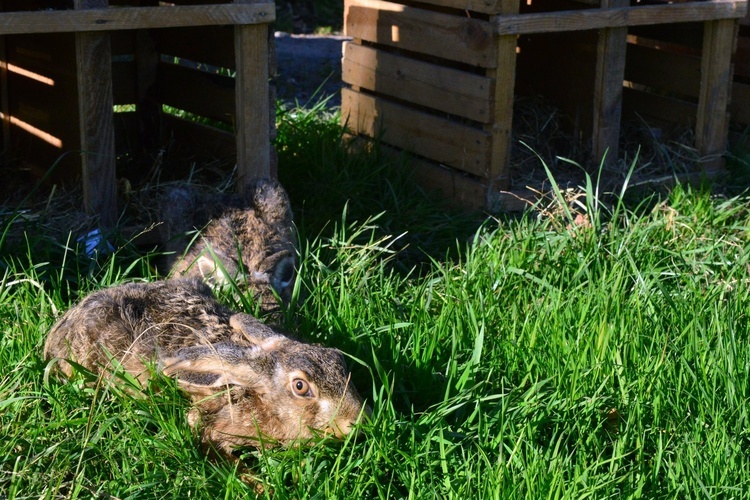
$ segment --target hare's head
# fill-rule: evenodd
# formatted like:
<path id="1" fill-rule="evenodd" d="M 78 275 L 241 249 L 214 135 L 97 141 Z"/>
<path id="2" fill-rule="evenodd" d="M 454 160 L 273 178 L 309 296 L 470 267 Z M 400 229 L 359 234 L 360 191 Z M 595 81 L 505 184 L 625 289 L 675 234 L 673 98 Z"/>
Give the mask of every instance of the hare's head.
<path id="1" fill-rule="evenodd" d="M 327 435 L 342 437 L 350 433 L 363 414 L 368 413 L 359 394 L 350 381 L 350 375 L 340 351 L 296 341 L 275 332 L 248 314 L 235 314 L 229 322 L 237 333 L 232 342 L 182 349 L 171 358 L 164 361 L 164 374 L 175 376 L 180 387 L 190 395 L 196 405 L 189 417 L 191 425 L 200 425 L 205 443 L 228 455 L 238 446 L 269 446 L 278 443 L 287 443 Z"/>
<path id="2" fill-rule="evenodd" d="M 252 294 L 263 310 L 275 310 L 278 305 L 277 297 L 287 305 L 291 300 L 296 274 L 297 257 L 296 238 L 291 207 L 287 194 L 279 182 L 269 179 L 258 179 L 248 186 L 244 196 L 214 200 L 214 206 L 207 206 L 208 201 L 194 205 L 196 210 L 210 213 L 210 220 L 195 241 L 192 247 L 173 267 L 174 271 L 185 276 L 199 276 L 213 285 L 226 286 L 232 281 Z"/>

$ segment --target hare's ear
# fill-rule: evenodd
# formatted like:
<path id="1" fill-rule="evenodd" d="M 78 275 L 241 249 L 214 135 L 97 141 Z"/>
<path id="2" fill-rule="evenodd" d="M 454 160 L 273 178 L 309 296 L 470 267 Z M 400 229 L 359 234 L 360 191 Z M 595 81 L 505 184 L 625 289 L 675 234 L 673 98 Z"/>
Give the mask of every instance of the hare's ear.
<path id="1" fill-rule="evenodd" d="M 197 268 L 200 273 L 201 277 L 205 280 L 220 284 L 225 280 L 223 275 L 220 271 L 216 262 L 211 256 L 203 253 L 194 261 L 193 265 Z"/>
<path id="2" fill-rule="evenodd" d="M 209 248 L 202 252 L 192 265 L 196 267 L 204 280 L 218 286 L 228 286 L 235 277 L 236 272 L 236 268 L 227 258 L 221 259 L 222 255 L 215 252 Z"/>
<path id="3" fill-rule="evenodd" d="M 253 316 L 243 313 L 235 313 L 230 317 L 229 322 L 231 327 L 242 334 L 242 339 L 262 350 L 268 352 L 277 348 L 279 343 L 286 338 Z"/>
<path id="4" fill-rule="evenodd" d="M 247 192 L 252 200 L 252 205 L 259 216 L 268 223 L 275 224 L 281 224 L 291 221 L 291 205 L 287 193 L 277 181 L 267 178 L 258 178 L 248 187 Z"/>
<path id="5" fill-rule="evenodd" d="M 242 386 L 253 386 L 260 376 L 251 368 L 251 360 L 262 354 L 261 349 L 255 346 L 249 347 L 242 347 L 230 344 L 214 344 L 216 345 L 200 346 L 181 349 L 173 356 L 162 360 L 161 364 L 163 374 L 167 376 L 173 376 L 181 388 L 192 394 L 212 393 L 212 389 L 233 385 Z"/>

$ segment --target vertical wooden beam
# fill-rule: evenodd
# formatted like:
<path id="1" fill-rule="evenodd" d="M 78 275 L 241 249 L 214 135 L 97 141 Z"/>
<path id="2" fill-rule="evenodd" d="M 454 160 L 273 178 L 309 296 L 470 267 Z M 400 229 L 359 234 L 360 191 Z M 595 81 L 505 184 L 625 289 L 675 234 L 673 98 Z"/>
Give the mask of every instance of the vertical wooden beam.
<path id="1" fill-rule="evenodd" d="M 494 80 L 494 106 L 491 111 L 492 115 L 491 128 L 492 141 L 490 166 L 488 176 L 490 184 L 488 188 L 486 204 L 488 209 L 492 209 L 493 191 L 510 189 L 510 174 L 509 169 L 512 141 L 512 129 L 513 107 L 515 88 L 517 51 L 517 38 L 514 34 L 497 37 L 496 67 L 487 71 L 487 75 Z M 517 14 L 519 10 L 519 0 L 501 0 L 498 13 L 489 21 L 493 22 L 497 16 Z"/>
<path id="2" fill-rule="evenodd" d="M 721 155 L 725 152 L 728 132 L 728 108 L 733 74 L 732 59 L 735 49 L 738 26 L 738 19 L 725 19 L 727 20 L 705 21 L 704 30 L 701 69 L 701 83 L 696 124 L 696 147 L 705 159 L 704 168 L 707 172 L 723 168 L 723 160 Z"/>
<path id="3" fill-rule="evenodd" d="M 82 175 L 84 202 L 86 213 L 99 215 L 101 228 L 113 228 L 117 219 L 115 157 L 112 86 L 111 47 L 109 32 L 83 32 L 75 34 L 82 159 Z M 104 8 L 108 6 L 108 0 L 74 0 L 74 9 Z"/>
<path id="4" fill-rule="evenodd" d="M 237 189 L 244 193 L 245 187 L 256 177 L 271 177 L 271 136 L 270 131 L 272 117 L 270 112 L 269 81 L 268 24 L 236 25 L 234 29 L 234 41 L 236 66 L 235 95 L 236 106 L 235 127 L 237 147 L 237 168 L 238 176 Z M 234 0 L 234 3 L 252 3 L 253 0 Z"/>
<path id="5" fill-rule="evenodd" d="M 136 90 L 136 114 L 138 121 L 138 144 L 144 163 L 152 163 L 153 159 L 146 153 L 153 151 L 159 143 L 161 108 L 155 97 L 156 92 L 155 88 L 160 57 L 156 50 L 156 45 L 151 30 L 141 29 L 134 32 L 135 46 Z M 139 6 L 159 6 L 158 0 L 140 0 Z"/>
<path id="6" fill-rule="evenodd" d="M 617 161 L 620 130 L 624 74 L 625 68 L 627 40 L 627 27 L 620 28 L 609 28 L 600 30 L 597 47 L 593 110 L 592 153 L 595 161 L 600 162 L 606 157 L 607 164 Z M 600 8 L 625 7 L 630 5 L 630 0 L 601 0 Z"/>
<path id="7" fill-rule="evenodd" d="M 10 110 L 8 84 L 8 69 L 6 42 L 6 36 L 0 36 L 0 112 L 2 115 L 2 149 L 6 154 L 10 151 L 11 147 L 10 120 Z"/>

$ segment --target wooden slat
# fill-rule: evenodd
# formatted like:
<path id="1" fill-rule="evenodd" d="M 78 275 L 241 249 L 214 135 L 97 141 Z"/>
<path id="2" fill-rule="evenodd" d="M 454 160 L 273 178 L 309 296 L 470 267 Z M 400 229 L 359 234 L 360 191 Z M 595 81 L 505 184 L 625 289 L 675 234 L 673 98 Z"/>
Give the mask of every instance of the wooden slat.
<path id="1" fill-rule="evenodd" d="M 0 119 L 2 122 L 2 151 L 7 154 L 10 150 L 11 139 L 10 130 L 10 121 L 8 83 L 8 67 L 7 63 L 8 59 L 6 47 L 6 41 L 7 37 L 0 37 L 0 59 L 6 63 L 0 63 Z"/>
<path id="2" fill-rule="evenodd" d="M 379 44 L 477 66 L 492 67 L 495 63 L 495 47 L 491 24 L 486 21 L 440 13 L 384 1 L 370 0 L 345 0 L 345 31 L 348 36 Z"/>
<path id="3" fill-rule="evenodd" d="M 82 175 L 84 207 L 87 213 L 99 215 L 99 225 L 104 228 L 113 228 L 117 219 L 114 125 L 113 121 L 112 74 L 111 66 L 112 56 L 109 33 L 84 32 L 76 34 L 76 52 L 78 83 L 78 97 L 82 160 Z M 108 5 L 106 0 L 74 0 L 74 6 L 78 9 L 89 9 Z"/>
<path id="4" fill-rule="evenodd" d="M 687 126 L 695 124 L 697 105 L 681 100 L 627 88 L 623 88 L 623 114 L 630 116 L 636 115 L 651 125 L 652 119 L 661 122 L 657 125 L 669 124 L 681 126 Z"/>
<path id="5" fill-rule="evenodd" d="M 63 32 L 105 31 L 189 26 L 266 24 L 275 20 L 275 6 L 271 1 L 251 4 L 226 4 L 216 5 L 104 8 L 81 10 L 4 12 L 0 14 L 0 35 L 15 34 Z"/>
<path id="6" fill-rule="evenodd" d="M 415 181 L 422 187 L 428 190 L 441 192 L 446 201 L 453 205 L 476 210 L 485 209 L 487 204 L 487 187 L 483 182 L 460 173 L 453 169 L 430 162 L 420 158 L 413 157 L 408 160 L 407 166 L 412 169 Z"/>
<path id="7" fill-rule="evenodd" d="M 236 160 L 236 151 L 235 138 L 232 133 L 220 130 L 215 128 L 202 125 L 196 122 L 185 120 L 165 113 L 161 118 L 163 130 L 177 138 L 181 143 L 190 145 L 193 150 L 212 156 L 221 160 L 232 161 Z"/>
<path id="8" fill-rule="evenodd" d="M 204 63 L 223 68 L 235 69 L 234 43 L 233 38 L 234 32 L 232 26 L 207 26 L 205 27 L 177 28 L 154 30 L 154 36 L 156 43 L 156 50 L 160 53 Z"/>
<path id="9" fill-rule="evenodd" d="M 487 76 L 495 80 L 495 84 L 492 108 L 492 123 L 484 129 L 491 134 L 490 163 L 486 177 L 495 189 L 507 189 L 510 185 L 510 178 L 509 169 L 511 153 L 514 100 L 516 89 L 517 47 L 517 36 L 501 36 L 496 39 L 497 45 L 495 63 L 492 68 L 487 70 Z M 515 0 L 501 0 L 499 14 L 504 15 L 518 13 L 520 3 Z"/>
<path id="10" fill-rule="evenodd" d="M 116 62 L 112 64 L 113 84 L 113 104 L 118 105 L 137 104 L 136 85 L 136 63 L 131 61 L 129 62 Z"/>
<path id="11" fill-rule="evenodd" d="M 344 88 L 342 92 L 342 119 L 353 132 L 371 137 L 379 137 L 381 133 L 383 142 L 424 157 L 481 177 L 489 177 L 489 153 L 491 134 L 459 123 L 418 111 L 378 98 Z"/>
<path id="12" fill-rule="evenodd" d="M 408 157 L 406 167 L 412 169 L 415 181 L 422 187 L 428 190 L 441 192 L 447 203 L 466 209 L 483 210 L 493 213 L 504 212 L 521 212 L 531 208 L 538 198 L 538 194 L 528 189 L 515 189 L 511 191 L 502 190 L 496 184 L 489 187 L 486 180 L 480 180 L 466 175 L 457 170 L 416 157 Z"/>
<path id="13" fill-rule="evenodd" d="M 698 97 L 700 89 L 701 73 L 701 59 L 697 57 L 682 55 L 635 45 L 629 45 L 627 51 L 627 62 L 625 72 L 625 80 L 674 93 L 684 97 Z"/>
<path id="14" fill-rule="evenodd" d="M 750 84 L 739 83 L 735 82 L 732 87 L 732 98 L 730 108 L 731 117 L 734 122 L 746 125 L 750 124 Z"/>
<path id="15" fill-rule="evenodd" d="M 733 75 L 731 61 L 738 24 L 737 20 L 730 19 L 715 21 L 709 21 L 705 23 L 704 41 L 701 72 L 702 76 L 695 133 L 696 137 L 696 146 L 703 156 L 715 156 L 708 168 L 716 168 L 723 164 L 721 156 L 725 151 L 728 131 L 728 115 L 729 93 Z"/>
<path id="16" fill-rule="evenodd" d="M 632 27 L 628 30 L 629 42 L 634 43 L 655 46 L 674 53 L 700 55 L 702 47 L 703 27 L 703 22 L 693 22 L 691 23 L 663 24 L 638 26 Z"/>
<path id="17" fill-rule="evenodd" d="M 232 124 L 235 111 L 235 84 L 232 78 L 207 73 L 182 66 L 162 63 L 159 67 L 157 82 L 160 100 L 164 104 L 215 120 Z"/>
<path id="18" fill-rule="evenodd" d="M 384 51 L 347 42 L 344 47 L 342 78 L 345 83 L 368 89 L 377 93 L 396 97 L 401 100 L 480 122 L 487 123 L 491 120 L 490 113 L 493 85 L 492 79 L 478 75 L 389 53 Z"/>
<path id="19" fill-rule="evenodd" d="M 466 11 L 494 15 L 502 12 L 503 4 L 505 0 L 420 0 L 420 4 L 426 5 L 433 5 L 437 7 L 450 8 L 460 11 Z"/>
<path id="20" fill-rule="evenodd" d="M 606 157 L 607 163 L 614 164 L 618 157 L 618 151 L 621 116 L 623 82 L 626 62 L 627 36 L 627 27 L 609 28 L 600 31 L 597 47 L 596 72 L 594 86 L 592 149 L 595 162 L 600 162 Z M 629 5 L 629 0 L 602 0 L 602 8 L 609 8 L 620 7 Z"/>
<path id="21" fill-rule="evenodd" d="M 235 81 L 235 124 L 237 147 L 237 167 L 238 177 L 237 188 L 242 193 L 253 179 L 259 177 L 271 177 L 271 137 L 270 128 L 274 126 L 271 110 L 268 81 L 269 77 L 268 25 L 255 25 L 253 26 L 236 26 L 234 38 L 237 71 Z"/>
<path id="22" fill-rule="evenodd" d="M 750 36 L 738 36 L 737 49 L 734 55 L 734 72 L 736 77 L 750 78 Z"/>
<path id="23" fill-rule="evenodd" d="M 38 34 L 34 36 L 6 36 L 8 63 L 12 65 L 55 80 L 62 78 L 76 79 L 75 66 L 76 62 L 75 55 L 75 42 L 72 34 L 60 33 L 53 33 L 49 34 Z"/>
<path id="24" fill-rule="evenodd" d="M 516 35 L 536 33 L 547 33 L 588 30 L 619 27 L 676 23 L 697 21 L 741 18 L 747 14 L 747 0 L 715 0 L 708 2 L 693 2 L 678 4 L 656 5 L 601 9 L 591 9 L 546 13 L 499 16 L 495 18 L 495 33 L 499 35 Z"/>

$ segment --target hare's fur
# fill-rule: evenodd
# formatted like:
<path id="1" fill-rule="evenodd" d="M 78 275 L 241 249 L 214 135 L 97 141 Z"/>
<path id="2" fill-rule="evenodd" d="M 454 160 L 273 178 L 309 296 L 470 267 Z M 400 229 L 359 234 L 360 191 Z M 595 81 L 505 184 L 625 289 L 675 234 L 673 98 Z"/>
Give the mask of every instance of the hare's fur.
<path id="1" fill-rule="evenodd" d="M 153 365 L 161 373 L 173 377 L 194 403 L 188 418 L 190 424 L 200 429 L 203 443 L 229 456 L 236 447 L 311 438 L 320 434 L 347 435 L 363 412 L 363 402 L 350 380 L 341 351 L 297 341 L 264 324 L 252 316 L 227 309 L 213 298 L 210 288 L 198 278 L 120 285 L 93 293 L 65 313 L 50 331 L 44 349 L 45 359 L 57 359 L 57 365 L 65 375 L 72 376 L 73 367 L 64 360 L 71 360 L 97 373 L 106 374 L 121 367 L 145 383 L 153 372 L 148 365 Z M 294 391 L 308 388 L 304 395 Z"/>
<path id="2" fill-rule="evenodd" d="M 206 194 L 187 184 L 176 186 L 166 193 L 162 202 L 163 234 L 170 256 L 168 262 L 172 276 L 199 277 L 214 285 L 225 285 L 231 280 L 252 293 L 264 312 L 278 310 L 277 296 L 286 305 L 290 303 L 296 275 L 297 252 L 292 210 L 286 192 L 276 180 L 261 178 L 253 181 L 247 188 L 244 195 L 234 194 Z"/>

